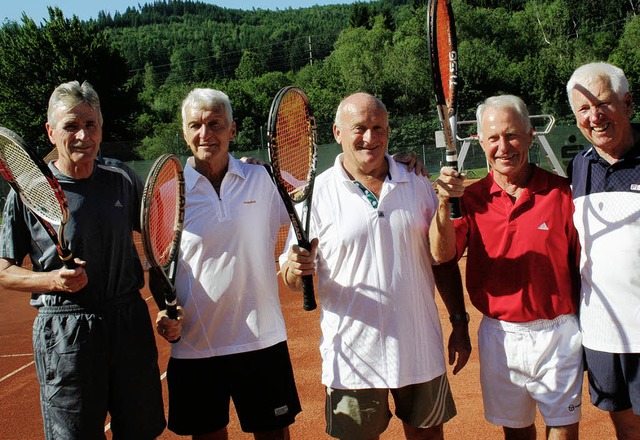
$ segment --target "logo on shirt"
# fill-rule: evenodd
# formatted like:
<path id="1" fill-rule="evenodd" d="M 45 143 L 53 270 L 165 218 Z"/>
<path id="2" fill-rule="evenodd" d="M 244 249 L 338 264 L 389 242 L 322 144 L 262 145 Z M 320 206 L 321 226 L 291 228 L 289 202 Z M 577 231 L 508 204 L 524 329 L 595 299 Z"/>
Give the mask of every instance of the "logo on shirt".
<path id="1" fill-rule="evenodd" d="M 630 189 L 632 191 L 640 191 L 640 184 L 631 184 Z"/>
<path id="2" fill-rule="evenodd" d="M 545 230 L 545 231 L 549 230 L 548 226 L 547 226 L 546 222 L 544 222 L 538 226 L 538 230 Z"/>
<path id="3" fill-rule="evenodd" d="M 258 203 L 254 200 L 250 200 L 248 201 L 244 201 L 244 204 L 254 204 Z"/>
<path id="4" fill-rule="evenodd" d="M 118 199 L 114 205 L 114 207 L 119 208 L 123 208 L 124 206 Z"/>
<path id="5" fill-rule="evenodd" d="M 274 409 L 274 412 L 275 416 L 281 416 L 286 414 L 289 412 L 288 407 L 286 404 L 285 406 L 279 407 Z"/>

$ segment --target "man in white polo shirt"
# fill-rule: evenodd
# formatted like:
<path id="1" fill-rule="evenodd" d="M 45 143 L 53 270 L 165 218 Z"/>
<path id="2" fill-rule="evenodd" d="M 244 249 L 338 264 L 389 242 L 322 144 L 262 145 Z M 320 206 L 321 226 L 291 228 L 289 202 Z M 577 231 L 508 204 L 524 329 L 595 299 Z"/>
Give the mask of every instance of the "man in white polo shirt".
<path id="1" fill-rule="evenodd" d="M 438 205 L 437 197 L 429 180 L 408 172 L 405 166 L 397 164 L 387 153 L 389 129 L 387 110 L 382 102 L 369 94 L 358 93 L 345 98 L 338 108 L 334 128 L 334 138 L 342 145 L 343 153 L 336 158 L 334 166 L 316 178 L 311 216 L 310 237 L 315 237 L 310 253 L 292 244 L 292 233 L 280 259 L 283 277 L 289 286 L 297 289 L 301 288 L 300 276 L 317 272 L 319 297 L 321 305 L 321 329 L 322 381 L 326 388 L 327 433 L 336 438 L 353 439 L 375 439 L 387 428 L 391 415 L 388 404 L 389 391 L 394 396 L 397 416 L 402 420 L 407 439 L 439 439 L 443 437 L 442 424 L 454 416 L 456 411 L 447 380 L 441 328 L 434 297 L 435 287 L 428 238 L 429 227 Z M 459 355 L 454 374 L 465 365 L 470 353 L 467 321 L 457 265 L 441 268 L 454 274 L 455 293 L 444 298 L 454 323 L 452 338 L 449 345 L 450 362 Z"/>
<path id="2" fill-rule="evenodd" d="M 178 434 L 211 439 L 226 438 L 229 419 L 229 403 L 232 398 L 243 430 L 265 440 L 289 438 L 289 426 L 301 410 L 286 342 L 286 331 L 279 300 L 276 270 L 273 254 L 279 226 L 289 223 L 289 218 L 275 186 L 264 167 L 241 162 L 229 154 L 229 145 L 237 133 L 229 99 L 225 93 L 210 89 L 195 89 L 184 100 L 182 109 L 183 135 L 193 154 L 185 165 L 186 209 L 176 282 L 177 299 L 183 310 L 178 320 L 170 320 L 162 311 L 157 320 L 158 332 L 169 341 L 179 340 L 173 344 L 167 371 L 169 395 L 169 429 Z"/>

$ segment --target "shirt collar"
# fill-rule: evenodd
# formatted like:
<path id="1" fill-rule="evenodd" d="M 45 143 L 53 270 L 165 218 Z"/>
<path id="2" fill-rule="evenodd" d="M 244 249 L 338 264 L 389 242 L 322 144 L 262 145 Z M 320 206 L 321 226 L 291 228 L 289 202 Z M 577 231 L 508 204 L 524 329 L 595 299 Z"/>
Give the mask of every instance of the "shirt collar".
<path id="1" fill-rule="evenodd" d="M 193 166 L 193 155 L 187 159 L 184 169 L 185 183 L 187 190 L 191 190 L 197 183 L 199 179 L 206 179 L 206 177 L 199 173 Z M 236 159 L 229 153 L 228 169 L 226 174 L 232 174 L 244 179 L 246 178 L 241 160 Z"/>
<path id="2" fill-rule="evenodd" d="M 533 164 L 528 164 L 533 167 L 533 172 L 531 178 L 524 189 L 532 193 L 536 193 L 541 192 L 549 188 L 549 176 L 540 169 L 537 165 Z M 504 191 L 495 181 L 493 177 L 493 170 L 490 170 L 488 177 L 491 179 L 490 192 L 492 194 L 498 194 Z"/>
<path id="3" fill-rule="evenodd" d="M 389 154 L 385 153 L 385 157 L 389 164 L 388 177 L 389 181 L 396 183 L 408 181 L 408 173 L 405 166 L 399 166 L 393 158 Z M 343 153 L 341 153 L 336 156 L 334 163 L 334 167 L 337 171 L 337 174 L 341 180 L 349 183 L 353 181 L 347 174 L 342 165 Z"/>

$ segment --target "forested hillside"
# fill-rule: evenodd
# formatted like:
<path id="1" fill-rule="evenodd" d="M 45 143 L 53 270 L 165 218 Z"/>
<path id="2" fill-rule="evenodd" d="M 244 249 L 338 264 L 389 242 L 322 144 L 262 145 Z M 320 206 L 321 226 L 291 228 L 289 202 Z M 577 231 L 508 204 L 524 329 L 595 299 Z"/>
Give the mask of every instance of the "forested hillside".
<path id="1" fill-rule="evenodd" d="M 153 158 L 165 151 L 184 153 L 179 120 L 180 102 L 193 86 L 220 88 L 231 97 L 240 133 L 233 147 L 238 150 L 252 150 L 264 145 L 265 125 L 271 100 L 282 86 L 294 84 L 306 90 L 314 106 L 320 129 L 320 143 L 332 142 L 330 127 L 336 106 L 343 96 L 358 90 L 368 91 L 385 100 L 392 117 L 391 150 L 432 148 L 437 121 L 433 100 L 426 37 L 426 0 L 390 0 L 286 10 L 234 10 L 193 1 L 166 0 L 149 3 L 112 15 L 101 13 L 96 20 L 82 21 L 52 7 L 49 18 L 40 24 L 24 16 L 21 22 L 5 22 L 0 29 L 0 124 L 15 130 L 44 152 L 51 148 L 43 130 L 48 96 L 57 83 L 74 79 L 90 81 L 100 93 L 105 117 L 105 144 L 120 158 Z M 626 70 L 633 90 L 640 90 L 640 0 L 611 0 L 605 4 L 591 0 L 453 0 L 459 44 L 459 64 L 461 83 L 460 119 L 472 119 L 476 104 L 489 95 L 506 92 L 521 95 L 535 113 L 552 113 L 561 122 L 572 123 L 564 86 L 575 66 L 594 60 L 611 61 Z"/>

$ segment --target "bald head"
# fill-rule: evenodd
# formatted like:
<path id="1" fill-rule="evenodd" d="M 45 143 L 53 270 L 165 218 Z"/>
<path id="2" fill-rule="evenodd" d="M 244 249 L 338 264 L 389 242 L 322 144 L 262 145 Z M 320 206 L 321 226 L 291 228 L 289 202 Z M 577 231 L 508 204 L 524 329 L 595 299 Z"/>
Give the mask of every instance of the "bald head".
<path id="1" fill-rule="evenodd" d="M 365 108 L 382 110 L 386 114 L 387 110 L 383 102 L 374 96 L 363 92 L 358 92 L 343 99 L 339 105 L 337 110 L 334 123 L 339 127 L 343 127 L 344 121 L 344 115 L 347 113 L 354 114 Z"/>

